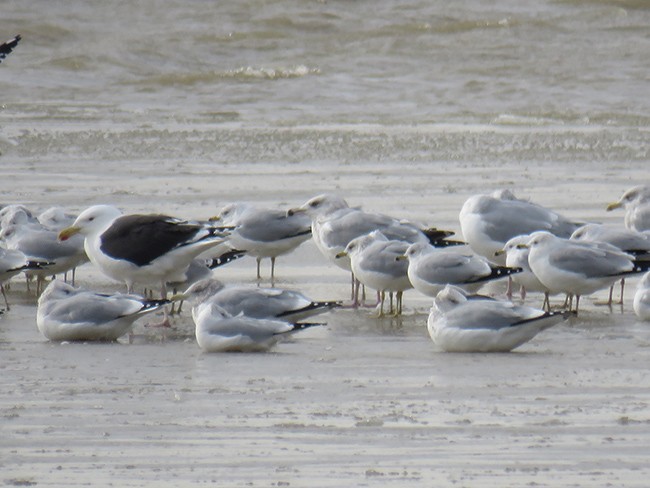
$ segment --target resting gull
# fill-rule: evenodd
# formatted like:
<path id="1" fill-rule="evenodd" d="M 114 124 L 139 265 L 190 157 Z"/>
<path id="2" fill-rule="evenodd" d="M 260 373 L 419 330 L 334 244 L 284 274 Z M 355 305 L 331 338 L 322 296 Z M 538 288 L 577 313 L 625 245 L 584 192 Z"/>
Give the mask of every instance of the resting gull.
<path id="1" fill-rule="evenodd" d="M 279 319 L 249 317 L 241 313 L 235 316 L 226 311 L 209 294 L 195 293 L 193 300 L 192 316 L 195 324 L 195 332 L 198 345 L 204 352 L 254 352 L 267 351 L 282 339 L 296 332 L 318 324 L 314 323 L 292 323 Z"/>
<path id="2" fill-rule="evenodd" d="M 169 302 L 162 300 L 147 300 L 135 295 L 115 294 L 102 294 L 74 287 L 59 280 L 53 280 L 38 299 L 37 325 L 40 332 L 48 339 L 54 341 L 113 341 L 131 330 L 135 321 L 142 316 L 158 309 Z"/>
<path id="3" fill-rule="evenodd" d="M 297 291 L 277 288 L 264 288 L 241 285 L 227 285 L 216 279 L 212 278 L 198 281 L 191 286 L 183 293 L 176 295 L 175 299 L 188 299 L 192 301 L 204 302 L 210 300 L 218 305 L 234 317 L 241 314 L 251 318 L 272 318 L 294 323 L 328 311 L 340 305 L 337 301 L 314 301 Z"/>
<path id="4" fill-rule="evenodd" d="M 26 272 L 36 270 L 41 270 L 47 268 L 48 262 L 35 261 L 29 260 L 20 250 L 6 249 L 0 246 L 0 290 L 4 298 L 7 310 L 11 310 L 7 298 L 4 284 L 13 277 L 22 272 Z"/>
<path id="5" fill-rule="evenodd" d="M 434 297 L 448 284 L 454 285 L 470 292 L 475 292 L 486 283 L 512 275 L 520 272 L 522 268 L 492 265 L 485 259 L 479 256 L 436 248 L 426 243 L 413 243 L 407 249 L 404 255 L 397 259 L 408 259 L 408 276 L 411 283 L 416 290 L 427 296 Z"/>
<path id="6" fill-rule="evenodd" d="M 529 341 L 540 332 L 565 320 L 570 316 L 570 312 L 549 312 L 522 305 L 515 305 L 509 301 L 487 300 L 468 300 L 461 291 L 451 286 L 447 286 L 437 294 L 427 322 L 428 331 L 433 342 L 446 352 L 507 352 Z"/>

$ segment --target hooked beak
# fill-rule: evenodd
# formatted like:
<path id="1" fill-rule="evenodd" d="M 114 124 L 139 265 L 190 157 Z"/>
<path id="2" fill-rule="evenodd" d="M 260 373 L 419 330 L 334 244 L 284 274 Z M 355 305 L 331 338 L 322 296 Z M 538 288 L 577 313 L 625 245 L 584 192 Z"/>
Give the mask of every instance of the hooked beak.
<path id="1" fill-rule="evenodd" d="M 403 261 L 408 260 L 408 257 L 405 255 L 400 255 L 395 258 L 397 262 L 398 261 Z"/>
<path id="2" fill-rule="evenodd" d="M 494 256 L 500 256 L 506 253 L 507 252 L 503 249 L 495 251 Z"/>
<path id="3" fill-rule="evenodd" d="M 517 249 L 530 249 L 530 246 L 522 243 L 522 244 L 515 245 Z"/>
<path id="4" fill-rule="evenodd" d="M 614 202 L 609 204 L 608 204 L 606 208 L 606 211 L 611 211 L 618 208 L 622 207 L 624 205 L 620 202 Z"/>
<path id="5" fill-rule="evenodd" d="M 348 256 L 348 253 L 344 251 L 340 251 L 342 252 L 337 253 L 335 257 L 335 258 L 339 259 Z"/>
<path id="6" fill-rule="evenodd" d="M 58 240 L 61 241 L 65 241 L 69 239 L 71 237 L 77 234 L 81 231 L 81 227 L 71 226 L 60 231 L 58 235 Z"/>
<path id="7" fill-rule="evenodd" d="M 220 221 L 221 219 L 221 218 L 218 214 L 217 216 L 213 216 L 209 218 L 208 219 L 209 222 L 213 222 Z"/>

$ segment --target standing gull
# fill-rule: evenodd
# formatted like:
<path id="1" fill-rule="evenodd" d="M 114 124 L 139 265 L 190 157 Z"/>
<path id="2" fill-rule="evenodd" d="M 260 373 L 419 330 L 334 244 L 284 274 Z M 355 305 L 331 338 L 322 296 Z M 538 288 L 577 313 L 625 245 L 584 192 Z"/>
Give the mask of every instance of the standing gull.
<path id="1" fill-rule="evenodd" d="M 257 262 L 257 280 L 261 279 L 260 266 L 262 258 L 271 258 L 271 282 L 274 282 L 275 274 L 275 262 L 277 257 L 291 252 L 311 237 L 311 221 L 309 217 L 303 214 L 290 214 L 284 210 L 260 208 L 244 203 L 236 203 L 225 206 L 213 220 L 221 221 L 226 225 L 232 225 L 234 229 L 229 238 L 228 243 L 235 250 L 246 251 L 247 254 L 255 257 Z"/>
<path id="2" fill-rule="evenodd" d="M 623 227 L 614 227 L 591 223 L 577 229 L 571 236 L 572 240 L 591 242 L 603 242 L 615 246 L 623 251 L 634 255 L 636 260 L 650 260 L 650 235 Z M 619 304 L 623 304 L 625 280 L 626 279 L 622 277 Z M 610 289 L 609 298 L 607 304 L 611 306 L 613 298 L 613 285 Z"/>
<path id="3" fill-rule="evenodd" d="M 498 255 L 506 254 L 506 265 L 510 267 L 516 267 L 521 268 L 522 272 L 512 275 L 512 281 L 520 285 L 520 294 L 522 301 L 525 301 L 527 292 L 540 292 L 544 293 L 544 301 L 541 308 L 550 311 L 550 307 L 549 296 L 550 290 L 543 284 L 539 280 L 533 272 L 529 264 L 529 249 L 527 244 L 530 239 L 530 235 L 523 235 L 514 237 L 507 241 L 503 249 L 494 253 Z"/>
<path id="4" fill-rule="evenodd" d="M 582 224 L 574 222 L 551 210 L 525 200 L 518 199 L 509 191 L 504 191 L 491 195 L 475 195 L 466 200 L 460 212 L 459 217 L 462 232 L 465 240 L 474 251 L 491 261 L 505 265 L 505 255 L 495 256 L 496 251 L 502 250 L 508 240 L 515 236 L 529 234 L 536 231 L 545 230 L 561 237 L 567 237 Z"/>
<path id="5" fill-rule="evenodd" d="M 351 265 L 348 257 L 338 257 L 352 240 L 376 230 L 380 231 L 389 239 L 404 241 L 408 243 L 421 242 L 428 242 L 441 247 L 458 243 L 446 240 L 453 232 L 436 229 L 424 229 L 412 223 L 399 220 L 383 214 L 366 212 L 358 208 L 349 207 L 348 203 L 342 198 L 333 194 L 322 194 L 309 200 L 300 207 L 292 209 L 288 213 L 305 213 L 312 218 L 312 237 L 317 247 L 326 258 L 340 268 L 350 271 Z M 358 296 L 353 292 L 356 288 L 353 275 L 352 285 L 353 289 L 352 297 L 354 304 L 358 304 Z"/>
<path id="6" fill-rule="evenodd" d="M 380 292 L 379 317 L 384 315 L 385 292 L 390 292 L 390 314 L 401 315 L 402 311 L 402 297 L 405 290 L 412 288 L 408 275 L 408 263 L 398 258 L 406 252 L 409 245 L 407 242 L 387 239 L 380 231 L 374 231 L 366 235 L 356 238 L 349 242 L 344 251 L 338 254 L 338 258 L 349 257 L 353 274 L 363 285 Z M 392 294 L 396 292 L 396 307 L 393 311 Z"/>
<path id="7" fill-rule="evenodd" d="M 114 341 L 131 330 L 135 321 L 144 315 L 157 310 L 168 302 L 157 300 L 146 300 L 136 295 L 112 294 L 103 294 L 77 288 L 58 280 L 53 280 L 38 299 L 37 325 L 40 332 L 51 341 Z"/>
<path id="8" fill-rule="evenodd" d="M 0 247 L 0 291 L 4 298 L 7 310 L 10 310 L 5 288 L 4 284 L 14 276 L 22 272 L 26 272 L 34 270 L 41 270 L 48 267 L 48 263 L 44 262 L 34 261 L 29 260 L 21 251 L 11 249 L 7 249 Z"/>
<path id="9" fill-rule="evenodd" d="M 632 256 L 621 251 L 616 247 L 603 243 L 580 242 L 560 238 L 547 232 L 536 232 L 531 235 L 527 245 L 530 247 L 529 260 L 530 267 L 539 280 L 553 293 L 565 293 L 576 298 L 576 312 L 578 311 L 580 297 L 608 287 L 625 276 L 642 272 L 650 267 L 650 262 L 636 262 Z"/>
<path id="10" fill-rule="evenodd" d="M 72 226 L 62 230 L 59 234 L 60 240 L 65 240 L 76 234 L 85 236 L 84 247 L 89 258 L 105 275 L 117 281 L 125 283 L 128 291 L 132 292 L 134 284 L 151 285 L 160 285 L 162 297 L 166 297 L 166 283 L 171 282 L 181 282 L 185 280 L 185 272 L 194 258 L 211 248 L 224 242 L 228 234 L 223 228 L 194 223 L 162 215 L 123 215 L 116 207 L 105 205 L 97 205 L 87 209 L 79 215 Z"/>
<path id="11" fill-rule="evenodd" d="M 626 211 L 624 223 L 627 228 L 641 232 L 650 230 L 650 185 L 640 185 L 631 188 L 624 192 L 620 199 L 616 202 L 609 204 L 606 209 L 610 211 L 624 206 Z"/>
<path id="12" fill-rule="evenodd" d="M 490 300 L 468 300 L 458 289 L 448 286 L 437 294 L 427 322 L 428 330 L 432 341 L 446 352 L 507 352 L 529 341 L 540 332 L 567 319 L 570 312 L 549 312 L 504 301 Z"/>

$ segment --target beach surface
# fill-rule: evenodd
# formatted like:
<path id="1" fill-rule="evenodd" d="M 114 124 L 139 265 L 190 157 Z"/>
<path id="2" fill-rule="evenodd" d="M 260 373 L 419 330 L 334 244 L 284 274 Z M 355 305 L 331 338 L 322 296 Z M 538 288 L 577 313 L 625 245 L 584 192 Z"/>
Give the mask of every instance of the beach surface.
<path id="1" fill-rule="evenodd" d="M 646 486 L 650 439 L 650 327 L 637 321 L 630 307 L 635 280 L 629 280 L 624 306 L 611 309 L 595 304 L 605 293 L 583 300 L 580 316 L 546 331 L 511 354 L 451 354 L 440 352 L 428 337 L 425 324 L 431 301 L 411 290 L 405 294 L 405 315 L 401 319 L 373 318 L 373 309 L 335 310 L 322 317 L 328 325 L 311 329 L 265 354 L 203 354 L 196 345 L 187 306 L 170 331 L 147 328 L 138 321 L 132 342 L 63 344 L 46 342 L 35 326 L 36 298 L 25 290 L 23 280 L 14 279 L 9 294 L 13 307 L 0 318 L 2 440 L 0 447 L 3 483 L 8 486 L 175 486 L 213 484 L 221 486 L 453 486 Z M 185 217 L 208 217 L 218 209 L 218 201 L 250 198 L 253 187 L 256 203 L 296 206 L 329 183 L 354 204 L 458 231 L 457 213 L 466 197 L 476 191 L 507 186 L 574 218 L 620 220 L 622 215 L 604 213 L 604 203 L 617 197 L 610 179 L 626 182 L 645 170 L 644 165 L 585 165 L 568 174 L 565 164 L 542 163 L 527 171 L 494 165 L 351 164 L 321 169 L 316 165 L 287 166 L 282 174 L 288 186 L 268 184 L 279 176 L 271 164 L 244 164 L 225 172 L 183 162 L 182 173 L 142 160 L 128 167 L 110 163 L 83 173 L 95 186 L 68 180 L 75 165 L 62 162 L 44 167 L 36 178 L 17 167 L 10 184 L 3 178 L 2 195 L 31 194 L 30 207 L 60 204 L 77 208 L 108 199 L 130 211 L 162 211 Z M 299 289 L 315 299 L 347 299 L 349 291 L 348 274 L 326 263 L 311 241 L 277 261 L 278 286 Z M 215 272 L 223 281 L 254 283 L 254 260 L 246 257 Z M 96 289 L 120 290 L 87 264 L 77 271 L 78 284 Z M 532 294 L 527 302 L 539 305 L 542 297 Z M 493 294 L 504 293 L 501 285 L 489 288 Z"/>

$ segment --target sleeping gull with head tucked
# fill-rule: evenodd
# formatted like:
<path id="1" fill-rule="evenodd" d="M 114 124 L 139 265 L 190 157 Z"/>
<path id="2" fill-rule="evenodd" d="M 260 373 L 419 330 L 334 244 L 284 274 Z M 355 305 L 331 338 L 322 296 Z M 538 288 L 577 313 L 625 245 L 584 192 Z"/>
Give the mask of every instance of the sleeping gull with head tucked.
<path id="1" fill-rule="evenodd" d="M 142 316 L 157 310 L 168 302 L 160 300 L 147 300 L 136 295 L 114 294 L 104 294 L 76 288 L 59 280 L 53 280 L 38 299 L 37 325 L 40 332 L 50 341 L 114 341 L 131 330 L 135 321 Z"/>
<path id="2" fill-rule="evenodd" d="M 209 278 L 197 282 L 190 286 L 185 292 L 175 295 L 174 300 L 187 299 L 200 303 L 210 300 L 218 305 L 228 313 L 234 316 L 243 314 L 251 318 L 272 318 L 294 323 L 325 312 L 339 306 L 339 302 L 327 301 L 314 301 L 303 294 L 296 291 L 278 288 L 265 288 L 240 285 L 226 285 L 216 278 Z"/>
<path id="3" fill-rule="evenodd" d="M 454 287 L 448 286 L 439 292 L 436 297 L 427 322 L 428 330 L 433 342 L 446 352 L 507 352 L 529 341 L 540 332 L 565 320 L 570 316 L 570 312 L 548 312 L 530 307 L 517 305 L 510 302 L 494 300 L 468 300 L 461 291 Z"/>
<path id="4" fill-rule="evenodd" d="M 189 297 L 193 304 L 192 311 L 192 317 L 195 324 L 195 334 L 198 345 L 204 352 L 259 352 L 268 350 L 277 344 L 280 340 L 309 327 L 323 324 L 311 323 L 294 323 L 274 318 L 260 318 L 247 316 L 243 312 L 235 315 L 224 309 L 210 291 L 210 282 L 204 289 L 203 284 L 199 282 L 191 287 L 182 297 Z"/>

